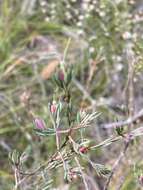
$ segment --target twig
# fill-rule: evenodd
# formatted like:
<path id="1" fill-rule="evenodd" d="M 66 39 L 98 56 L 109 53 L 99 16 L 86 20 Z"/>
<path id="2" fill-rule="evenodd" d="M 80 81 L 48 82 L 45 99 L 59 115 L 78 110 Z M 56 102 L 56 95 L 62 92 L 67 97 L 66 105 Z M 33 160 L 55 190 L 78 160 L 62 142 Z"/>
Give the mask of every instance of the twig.
<path id="1" fill-rule="evenodd" d="M 14 170 L 15 184 L 14 190 L 17 190 L 18 188 L 20 179 L 19 178 L 19 171 L 17 167 L 15 167 Z"/>
<path id="2" fill-rule="evenodd" d="M 121 152 L 118 158 L 114 164 L 113 169 L 112 167 L 112 171 L 110 175 L 107 180 L 107 181 L 104 187 L 104 190 L 108 190 L 108 188 L 112 178 L 116 171 L 124 156 L 126 152 L 129 145 L 129 143 L 128 141 L 125 145 L 123 152 Z"/>
<path id="3" fill-rule="evenodd" d="M 110 128 L 119 127 L 123 127 L 128 125 L 129 126 L 131 124 L 135 124 L 142 120 L 143 120 L 143 110 L 142 108 L 139 112 L 132 117 L 129 117 L 127 120 L 123 121 L 115 122 L 108 124 L 106 124 L 102 127 L 105 128 Z"/>
<path id="4" fill-rule="evenodd" d="M 128 104 L 129 116 L 132 117 L 134 113 L 134 86 L 133 81 L 134 73 L 135 57 L 134 53 L 132 49 L 132 44 L 128 43 L 127 42 L 126 54 L 128 65 L 128 94 L 129 92 L 128 97 Z"/>
<path id="5" fill-rule="evenodd" d="M 75 160 L 79 168 L 79 170 L 82 176 L 84 185 L 85 185 L 85 189 L 88 190 L 89 190 L 88 185 L 86 181 L 85 176 L 83 172 L 80 164 L 78 159 L 77 158 L 76 156 L 75 159 Z"/>
<path id="6" fill-rule="evenodd" d="M 81 83 L 80 85 L 80 82 L 75 79 L 73 79 L 73 82 L 77 87 L 83 94 L 85 98 L 86 98 L 90 101 L 93 106 L 96 102 L 90 95 L 84 87 L 84 85 L 83 87 Z"/>
<path id="7" fill-rule="evenodd" d="M 119 184 L 117 185 L 116 190 L 120 190 L 122 187 L 124 183 L 126 176 L 127 178 L 128 173 L 126 174 L 123 176 L 122 175 L 119 181 Z"/>

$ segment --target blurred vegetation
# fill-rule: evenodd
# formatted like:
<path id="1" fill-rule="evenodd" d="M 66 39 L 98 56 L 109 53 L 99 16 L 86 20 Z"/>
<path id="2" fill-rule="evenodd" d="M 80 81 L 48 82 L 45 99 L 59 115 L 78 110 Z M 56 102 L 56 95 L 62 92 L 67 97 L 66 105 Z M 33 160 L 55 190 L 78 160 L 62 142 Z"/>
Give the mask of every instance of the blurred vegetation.
<path id="1" fill-rule="evenodd" d="M 25 169 L 32 169 L 44 162 L 52 153 L 56 146 L 55 141 L 52 137 L 48 137 L 42 138 L 37 136 L 33 130 L 33 121 L 31 117 L 31 112 L 45 120 L 46 125 L 50 127 L 48 105 L 53 99 L 58 99 L 62 94 L 53 81 L 53 74 L 58 67 L 55 61 L 62 59 L 69 39 L 71 40 L 65 58 L 66 66 L 72 66 L 74 78 L 71 85 L 72 102 L 75 110 L 84 109 L 100 112 L 101 114 L 87 131 L 87 137 L 97 143 L 101 142 L 116 132 L 111 129 L 103 129 L 101 125 L 117 120 L 125 120 L 142 109 L 143 103 L 143 89 L 142 85 L 143 77 L 142 73 L 143 71 L 143 32 L 142 28 L 143 20 L 143 5 L 142 1 L 126 0 L 117 0 L 113 1 L 107 0 L 46 0 L 25 0 L 21 1 L 15 0 L 4 0 L 0 2 L 0 116 L 0 189 L 5 190 L 13 189 L 14 185 L 14 177 L 11 165 L 7 156 L 11 150 L 16 149 L 22 152 L 26 151 L 29 155 L 28 162 L 26 160 Z M 142 188 L 138 178 L 143 173 L 142 168 L 135 166 L 142 164 L 142 159 L 143 153 L 141 140 L 137 140 L 129 148 L 128 153 L 121 166 L 115 175 L 112 185 L 109 189 L 116 189 L 121 180 L 122 175 L 125 179 L 121 189 L 126 190 L 138 190 Z M 111 146 L 97 150 L 90 153 L 91 160 L 103 163 L 108 166 L 112 167 L 122 149 L 122 143 L 115 143 Z M 62 169 L 52 174 L 44 174 L 48 176 L 55 176 L 53 187 L 61 189 L 84 189 L 84 186 L 80 180 L 67 185 L 63 182 Z M 82 164 L 87 168 L 87 174 L 92 185 L 91 189 L 95 190 L 95 183 L 100 190 L 102 190 L 106 179 L 97 176 L 86 162 Z M 33 177 L 31 180 L 32 185 L 27 184 L 24 189 L 44 189 L 43 184 Z M 133 95 L 130 93 L 130 86 L 132 80 Z M 133 127 L 141 126 L 140 122 Z M 53 69 L 47 65 L 55 65 Z M 130 98 L 134 99 L 130 105 Z M 28 99 L 28 106 L 24 101 Z M 130 107 L 134 107 L 131 114 Z M 131 70 L 134 72 L 130 78 Z"/>

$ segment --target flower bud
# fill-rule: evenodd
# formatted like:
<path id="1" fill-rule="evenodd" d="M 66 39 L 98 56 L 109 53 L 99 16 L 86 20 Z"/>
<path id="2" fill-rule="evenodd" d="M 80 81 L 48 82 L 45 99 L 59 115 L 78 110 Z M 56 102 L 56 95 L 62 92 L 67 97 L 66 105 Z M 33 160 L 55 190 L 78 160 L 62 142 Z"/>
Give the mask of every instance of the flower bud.
<path id="1" fill-rule="evenodd" d="M 51 106 L 50 110 L 52 114 L 56 113 L 56 106 L 55 105 L 51 105 Z"/>
<path id="2" fill-rule="evenodd" d="M 88 151 L 88 147 L 85 147 L 83 146 L 79 148 L 79 152 L 83 154 L 86 154 Z"/>
<path id="3" fill-rule="evenodd" d="M 61 69 L 58 74 L 58 78 L 60 81 L 64 81 L 65 78 L 64 73 Z"/>
<path id="4" fill-rule="evenodd" d="M 53 101 L 53 102 L 50 107 L 50 111 L 52 114 L 56 113 L 57 109 L 57 106 L 56 101 Z"/>
<path id="5" fill-rule="evenodd" d="M 46 128 L 45 124 L 43 120 L 39 118 L 35 118 L 34 121 L 34 122 L 36 129 L 42 130 Z"/>
<path id="6" fill-rule="evenodd" d="M 143 178 L 142 174 L 139 178 L 139 182 L 142 187 L 143 185 Z"/>

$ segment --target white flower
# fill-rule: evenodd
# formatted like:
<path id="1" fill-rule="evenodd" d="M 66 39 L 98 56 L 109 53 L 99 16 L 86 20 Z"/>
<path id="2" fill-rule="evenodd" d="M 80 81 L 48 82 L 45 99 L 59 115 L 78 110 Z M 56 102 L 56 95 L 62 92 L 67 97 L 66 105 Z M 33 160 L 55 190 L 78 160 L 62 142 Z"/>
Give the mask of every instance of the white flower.
<path id="1" fill-rule="evenodd" d="M 89 50 L 90 53 L 94 53 L 95 49 L 94 47 L 90 47 Z"/>
<path id="2" fill-rule="evenodd" d="M 77 22 L 77 26 L 81 27 L 82 26 L 82 22 Z"/>
<path id="3" fill-rule="evenodd" d="M 79 17 L 79 20 L 83 20 L 84 18 L 83 14 L 82 16 L 81 14 Z"/>
<path id="4" fill-rule="evenodd" d="M 67 9 L 70 9 L 71 7 L 70 3 L 69 5 L 68 3 L 66 6 Z"/>
<path id="5" fill-rule="evenodd" d="M 93 0 L 92 4 L 93 3 L 95 6 L 97 3 L 97 1 L 95 0 Z"/>
<path id="6" fill-rule="evenodd" d="M 126 31 L 127 32 L 124 32 L 122 36 L 123 38 L 123 39 L 127 40 L 132 38 L 132 34 L 130 32 Z"/>
<path id="7" fill-rule="evenodd" d="M 47 4 L 47 2 L 45 1 L 40 1 L 40 5 L 42 6 L 46 6 Z"/>
<path id="8" fill-rule="evenodd" d="M 89 6 L 89 11 L 93 11 L 95 8 L 96 7 L 92 4 L 90 5 Z"/>
<path id="9" fill-rule="evenodd" d="M 49 22 L 50 20 L 49 16 L 48 18 L 47 16 L 45 19 L 46 22 Z"/>
<path id="10" fill-rule="evenodd" d="M 107 14 L 103 11 L 100 11 L 99 14 L 100 17 L 103 17 Z"/>
<path id="11" fill-rule="evenodd" d="M 116 65 L 116 70 L 118 71 L 122 71 L 123 67 L 123 64 L 120 64 L 120 63 Z"/>
<path id="12" fill-rule="evenodd" d="M 87 3 L 83 3 L 82 6 L 83 10 L 88 10 L 89 5 Z"/>

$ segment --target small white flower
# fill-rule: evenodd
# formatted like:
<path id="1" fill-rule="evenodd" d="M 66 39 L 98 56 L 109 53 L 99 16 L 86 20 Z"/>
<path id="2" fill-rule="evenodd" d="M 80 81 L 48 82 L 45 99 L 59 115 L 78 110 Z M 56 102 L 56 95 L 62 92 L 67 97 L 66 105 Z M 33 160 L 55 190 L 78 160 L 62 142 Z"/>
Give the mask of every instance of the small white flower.
<path id="1" fill-rule="evenodd" d="M 129 4 L 134 5 L 135 4 L 135 0 L 130 0 L 129 3 Z"/>
<path id="2" fill-rule="evenodd" d="M 93 3 L 95 6 L 97 3 L 97 1 L 95 0 L 93 0 L 92 4 Z"/>
<path id="3" fill-rule="evenodd" d="M 42 6 L 46 6 L 47 4 L 47 2 L 45 1 L 40 1 L 40 5 Z"/>
<path id="4" fill-rule="evenodd" d="M 96 7 L 92 4 L 90 5 L 89 6 L 89 11 L 93 11 L 95 8 Z"/>
<path id="5" fill-rule="evenodd" d="M 127 32 L 124 32 L 122 36 L 124 40 L 127 40 L 132 38 L 132 34 L 130 32 L 126 31 Z"/>
<path id="6" fill-rule="evenodd" d="M 122 61 L 122 57 L 121 56 L 117 56 L 116 59 L 119 63 L 120 62 Z"/>
<path id="7" fill-rule="evenodd" d="M 90 47 L 89 50 L 90 53 L 94 53 L 95 52 L 95 48 L 94 47 Z"/>
<path id="8" fill-rule="evenodd" d="M 50 20 L 49 16 L 48 18 L 47 16 L 45 19 L 46 22 L 49 22 Z"/>
<path id="9" fill-rule="evenodd" d="M 71 7 L 70 3 L 69 5 L 68 3 L 66 6 L 67 9 L 70 9 Z"/>
<path id="10" fill-rule="evenodd" d="M 134 76 L 133 80 L 135 83 L 139 80 L 135 77 Z"/>
<path id="11" fill-rule="evenodd" d="M 100 11 L 99 14 L 100 17 L 103 17 L 107 14 L 103 11 Z"/>
<path id="12" fill-rule="evenodd" d="M 77 26 L 80 27 L 82 26 L 82 22 L 77 22 Z"/>
<path id="13" fill-rule="evenodd" d="M 83 14 L 82 16 L 81 14 L 79 17 L 79 20 L 83 20 L 84 18 Z"/>
<path id="14" fill-rule="evenodd" d="M 116 70 L 118 71 L 122 71 L 123 67 L 123 64 L 120 64 L 120 63 L 116 65 Z"/>
<path id="15" fill-rule="evenodd" d="M 88 12 L 89 8 L 88 10 L 89 6 L 87 3 L 83 3 L 82 6 L 83 10 L 87 10 Z"/>

